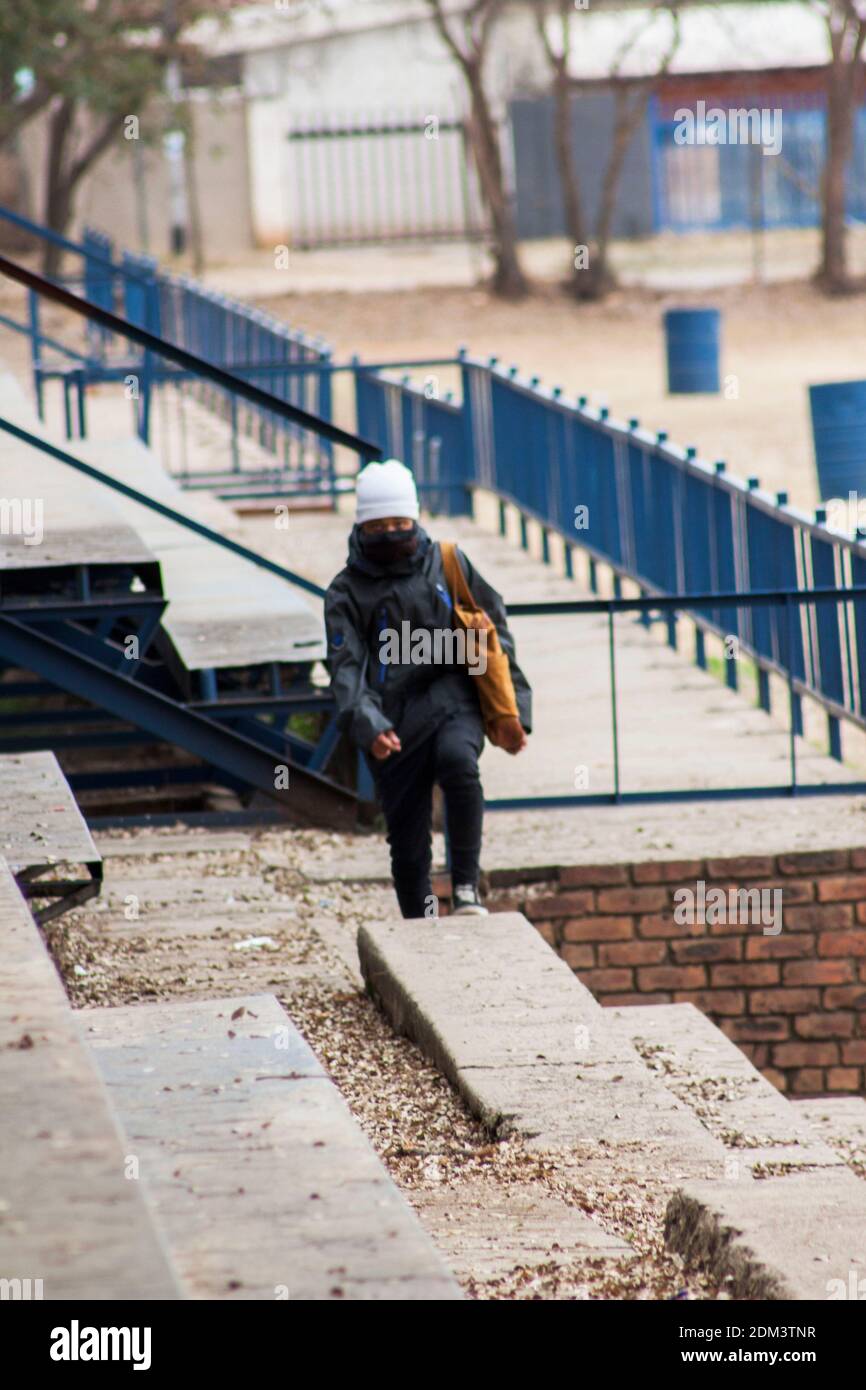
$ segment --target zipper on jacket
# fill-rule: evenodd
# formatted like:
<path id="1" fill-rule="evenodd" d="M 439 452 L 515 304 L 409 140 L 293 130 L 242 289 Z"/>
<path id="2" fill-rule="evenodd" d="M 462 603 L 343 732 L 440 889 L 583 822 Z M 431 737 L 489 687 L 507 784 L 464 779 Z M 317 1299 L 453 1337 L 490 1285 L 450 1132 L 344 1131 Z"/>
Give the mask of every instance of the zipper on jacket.
<path id="1" fill-rule="evenodd" d="M 379 611 L 379 648 L 380 656 L 378 668 L 378 681 L 380 686 L 385 685 L 386 670 L 384 661 L 381 658 L 383 633 L 387 630 L 388 625 L 387 618 L 387 610 L 384 604 Z"/>

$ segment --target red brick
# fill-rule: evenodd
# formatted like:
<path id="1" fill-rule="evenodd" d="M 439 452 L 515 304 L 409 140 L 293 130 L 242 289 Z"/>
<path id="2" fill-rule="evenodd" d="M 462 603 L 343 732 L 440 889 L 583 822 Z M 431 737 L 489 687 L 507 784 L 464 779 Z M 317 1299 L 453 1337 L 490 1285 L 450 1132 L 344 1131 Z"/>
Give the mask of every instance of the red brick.
<path id="1" fill-rule="evenodd" d="M 859 985 L 848 985 L 850 986 L 829 987 L 825 990 L 823 1004 L 825 1009 L 841 1009 L 866 1010 L 866 990 Z M 866 1019 L 863 1024 L 866 1026 Z"/>
<path id="2" fill-rule="evenodd" d="M 782 968 L 782 977 L 784 985 L 837 985 L 851 983 L 854 978 L 854 969 L 850 962 L 831 960 L 785 962 Z"/>
<path id="3" fill-rule="evenodd" d="M 860 875 L 846 875 L 818 880 L 817 886 L 818 902 L 834 902 L 861 901 L 866 899 L 866 876 Z"/>
<path id="4" fill-rule="evenodd" d="M 591 888 L 624 885 L 629 883 L 627 866 L 620 864 L 609 864 L 607 865 L 573 865 L 563 866 L 559 872 L 559 882 L 563 887 Z"/>
<path id="5" fill-rule="evenodd" d="M 766 1079 L 780 1091 L 784 1092 L 788 1090 L 788 1078 L 782 1073 L 771 1067 L 764 1067 L 763 1074 Z"/>
<path id="6" fill-rule="evenodd" d="M 827 1072 L 826 1079 L 827 1090 L 842 1092 L 859 1092 L 861 1074 L 859 1068 L 847 1067 L 834 1067 Z"/>
<path id="7" fill-rule="evenodd" d="M 598 895 L 598 911 L 617 913 L 621 912 L 634 913 L 644 913 L 660 910 L 668 904 L 668 891 L 664 888 L 658 887 L 600 889 Z"/>
<path id="8" fill-rule="evenodd" d="M 625 968 L 617 969 L 611 969 L 580 970 L 579 974 L 581 982 L 594 993 L 609 993 L 617 991 L 625 991 L 633 989 L 633 971 Z"/>
<path id="9" fill-rule="evenodd" d="M 820 1069 L 803 1069 L 796 1072 L 793 1078 L 793 1084 L 791 1088 L 796 1094 L 812 1094 L 819 1093 L 825 1090 L 824 1079 L 824 1072 Z"/>
<path id="10" fill-rule="evenodd" d="M 748 963 L 744 964 L 723 964 L 710 966 L 710 983 L 712 987 L 741 986 L 762 986 L 778 984 L 780 976 L 780 966 L 776 963 Z"/>
<path id="11" fill-rule="evenodd" d="M 630 917 L 570 917 L 563 925 L 563 941 L 630 941 L 634 933 Z"/>
<path id="12" fill-rule="evenodd" d="M 799 934 L 792 936 L 788 935 L 748 937 L 745 942 L 745 956 L 747 960 L 756 959 L 776 959 L 809 957 L 814 954 L 815 944 L 815 936 Z"/>
<path id="13" fill-rule="evenodd" d="M 797 931 L 812 931 L 818 929 L 840 929 L 853 924 L 853 907 L 847 904 L 813 905 L 795 906 L 784 912 L 784 926 L 786 930 Z"/>
<path id="14" fill-rule="evenodd" d="M 833 850 L 831 851 L 803 851 L 778 856 L 778 871 L 783 874 L 799 875 L 821 873 L 834 873 L 844 870 L 848 867 L 848 850 Z M 854 867 L 866 867 L 866 863 L 852 866 Z"/>
<path id="15" fill-rule="evenodd" d="M 851 849 L 850 856 L 850 867 L 855 870 L 859 870 L 866 869 L 866 849 Z"/>
<path id="16" fill-rule="evenodd" d="M 637 982 L 640 989 L 650 991 L 658 989 L 699 989 L 707 983 L 705 966 L 662 966 L 637 968 Z"/>
<path id="17" fill-rule="evenodd" d="M 670 948 L 677 963 L 735 961 L 741 959 L 742 941 L 737 939 L 723 940 L 711 940 L 701 938 L 692 940 L 672 942 Z"/>
<path id="18" fill-rule="evenodd" d="M 593 895 L 590 891 L 531 897 L 526 897 L 524 910 L 529 920 L 579 916 L 593 911 Z"/>
<path id="19" fill-rule="evenodd" d="M 498 888 L 513 887 L 524 892 L 529 884 L 545 883 L 557 883 L 560 870 L 555 866 L 527 866 L 514 868 L 498 868 L 489 871 L 486 876 L 490 885 Z"/>
<path id="20" fill-rule="evenodd" d="M 866 902 L 858 902 L 855 907 L 855 915 L 857 923 L 862 924 L 866 923 Z"/>
<path id="21" fill-rule="evenodd" d="M 667 957 L 667 946 L 663 941 L 628 942 L 599 945 L 599 964 L 603 966 L 644 965 L 661 964 Z"/>
<path id="22" fill-rule="evenodd" d="M 773 1063 L 778 1067 L 806 1067 L 829 1066 L 837 1064 L 839 1060 L 839 1045 L 832 1042 L 786 1042 L 773 1045 Z"/>
<path id="23" fill-rule="evenodd" d="M 810 1013 L 797 1016 L 794 1020 L 795 1031 L 799 1037 L 814 1039 L 850 1038 L 854 1031 L 855 1016 L 850 1013 L 837 1011 L 833 1012 Z"/>
<path id="24" fill-rule="evenodd" d="M 769 1060 L 769 1045 L 765 1043 L 756 1043 L 746 1042 L 742 1044 L 742 1049 L 756 1068 L 761 1069 L 767 1065 Z"/>
<path id="25" fill-rule="evenodd" d="M 842 1045 L 842 1063 L 848 1065 L 859 1065 L 866 1064 L 866 1041 L 858 1041 L 844 1042 Z"/>
<path id="26" fill-rule="evenodd" d="M 659 993 L 651 995 L 639 993 L 628 993 L 626 994 L 613 994 L 604 996 L 603 1003 L 606 1007 L 622 1007 L 667 1004 L 673 1002 L 670 993 Z"/>
<path id="27" fill-rule="evenodd" d="M 633 879 L 636 884 L 651 884 L 674 883 L 688 884 L 695 883 L 704 877 L 702 860 L 683 860 L 681 861 L 658 861 L 634 864 L 633 869 Z"/>
<path id="28" fill-rule="evenodd" d="M 719 1027 L 732 1041 L 783 1041 L 788 1039 L 790 1032 L 790 1020 L 786 1018 L 767 1016 L 759 1018 L 730 1018 L 720 1020 Z"/>
<path id="29" fill-rule="evenodd" d="M 707 990 L 674 993 L 674 1003 L 688 1002 L 693 1004 L 703 1012 L 712 1015 L 737 1015 L 745 1013 L 745 995 L 742 991 L 705 989 Z"/>
<path id="30" fill-rule="evenodd" d="M 525 899 L 523 895 L 516 896 L 500 890 L 495 890 L 488 894 L 485 900 L 487 907 L 494 907 L 497 912 L 517 912 L 524 913 Z M 450 887 L 442 896 L 450 897 Z"/>
<path id="31" fill-rule="evenodd" d="M 554 923 L 549 921 L 536 921 L 532 924 L 538 932 L 549 944 L 555 948 L 558 943 L 558 935 L 556 927 Z"/>
<path id="32" fill-rule="evenodd" d="M 595 965 L 594 948 L 588 945 L 577 945 L 566 943 L 561 947 L 560 954 L 563 960 L 574 970 L 592 969 Z"/>
<path id="33" fill-rule="evenodd" d="M 795 879 L 785 880 L 775 879 L 770 882 L 760 884 L 761 890 L 771 891 L 780 890 L 783 912 L 789 907 L 814 901 L 815 895 L 815 886 L 814 881 L 807 879 Z"/>
<path id="34" fill-rule="evenodd" d="M 589 916 L 580 918 L 572 918 L 565 921 L 562 928 L 564 941 L 582 941 L 628 940 L 633 938 L 633 925 L 630 917 Z"/>
<path id="35" fill-rule="evenodd" d="M 752 879 L 767 878 L 775 872 L 775 862 L 772 857 L 754 856 L 750 857 L 739 857 L 707 860 L 707 877 L 711 879 L 728 878 L 738 880 L 740 884 L 749 883 Z"/>
<path id="36" fill-rule="evenodd" d="M 694 935 L 694 929 L 685 924 L 674 922 L 672 913 L 642 915 L 638 920 L 637 930 L 639 936 L 645 938 L 680 938 Z"/>
<path id="37" fill-rule="evenodd" d="M 837 931 L 823 932 L 818 936 L 817 949 L 819 957 L 840 957 L 845 956 L 866 957 L 866 930 L 856 930 L 852 931 Z"/>
<path id="38" fill-rule="evenodd" d="M 775 989 L 755 990 L 750 993 L 749 1002 L 751 1014 L 801 1013 L 816 1009 L 820 1003 L 820 993 L 818 989 L 792 989 L 780 987 Z"/>

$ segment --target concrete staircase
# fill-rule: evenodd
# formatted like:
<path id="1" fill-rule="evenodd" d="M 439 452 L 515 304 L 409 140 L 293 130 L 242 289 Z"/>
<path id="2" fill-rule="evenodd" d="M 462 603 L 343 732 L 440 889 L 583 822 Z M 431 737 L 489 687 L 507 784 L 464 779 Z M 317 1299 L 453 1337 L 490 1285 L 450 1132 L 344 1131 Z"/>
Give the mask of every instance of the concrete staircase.
<path id="1" fill-rule="evenodd" d="M 23 893 L 50 900 L 47 916 L 99 890 L 102 863 L 52 754 L 38 753 L 0 759 L 0 774 L 17 795 L 15 819 L 4 815 L 0 838 L 16 871 L 0 856 L 0 1270 L 5 1297 L 59 1299 L 178 1299 L 451 1300 L 461 1291 L 310 1049 L 272 996 L 74 1012 Z M 83 882 L 57 878 L 67 864 L 87 863 L 92 876 Z"/>
<path id="2" fill-rule="evenodd" d="M 520 914 L 499 914 L 486 918 L 372 924 L 359 930 L 358 947 L 364 978 L 396 1028 L 414 1039 L 458 1089 L 472 1110 L 498 1135 L 520 1134 L 531 1147 L 554 1151 L 583 1176 L 605 1174 L 642 1184 L 651 1175 L 662 1180 L 669 1192 L 666 1239 L 688 1262 L 712 1274 L 734 1297 L 766 1299 L 828 1299 L 831 1280 L 847 1280 L 852 1269 L 866 1271 L 866 1185 L 815 1127 L 814 1114 L 782 1096 L 704 1016 L 690 1005 L 604 1009 Z"/>

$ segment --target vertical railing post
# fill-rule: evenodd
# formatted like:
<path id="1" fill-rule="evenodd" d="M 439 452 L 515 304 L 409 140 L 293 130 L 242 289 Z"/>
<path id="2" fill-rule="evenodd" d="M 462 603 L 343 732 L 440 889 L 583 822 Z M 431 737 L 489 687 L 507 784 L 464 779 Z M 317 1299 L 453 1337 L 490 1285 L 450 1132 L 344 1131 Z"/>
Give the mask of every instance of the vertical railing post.
<path id="1" fill-rule="evenodd" d="M 618 728 L 618 719 L 615 650 L 614 613 L 613 605 L 609 603 L 608 608 L 609 651 L 609 659 L 611 694 L 612 741 L 614 784 L 614 801 L 618 803 L 620 794 L 620 782 Z"/>
<path id="2" fill-rule="evenodd" d="M 796 793 L 797 780 L 796 759 L 796 737 L 799 711 L 797 707 L 797 698 L 794 690 L 793 659 L 794 646 L 793 639 L 793 606 L 789 596 L 785 595 L 785 602 L 787 662 L 790 716 L 789 745 L 790 787 L 792 796 Z"/>

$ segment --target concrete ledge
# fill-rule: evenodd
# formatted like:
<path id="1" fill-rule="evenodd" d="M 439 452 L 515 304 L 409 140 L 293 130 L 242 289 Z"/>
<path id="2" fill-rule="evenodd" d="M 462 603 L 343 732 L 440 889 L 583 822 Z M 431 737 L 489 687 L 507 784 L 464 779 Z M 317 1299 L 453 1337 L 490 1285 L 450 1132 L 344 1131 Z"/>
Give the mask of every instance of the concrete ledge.
<path id="1" fill-rule="evenodd" d="M 129 1180 L 126 1171 L 127 1150 L 123 1147 L 106 1092 L 83 1042 L 58 975 L 5 862 L 0 859 L 0 1278 L 42 1280 L 45 1300 L 170 1299 L 180 1297 L 177 1281 L 154 1225 L 141 1183 Z"/>
<path id="2" fill-rule="evenodd" d="M 725 1149 L 647 1069 L 630 1043 L 565 964 L 520 914 L 500 914 L 481 919 L 460 917 L 368 924 L 358 931 L 358 948 L 364 979 L 398 1031 L 411 1037 L 460 1092 L 470 1109 L 497 1135 L 522 1134 L 538 1147 L 552 1148 L 585 1140 L 633 1149 L 639 1141 L 646 1164 L 680 1174 L 722 1172 Z"/>
<path id="3" fill-rule="evenodd" d="M 127 1136 L 128 1151 L 137 1155 L 178 1270 L 191 1296 L 210 1299 L 369 1300 L 453 1300 L 462 1297 L 439 1254 L 379 1160 L 332 1081 L 273 995 L 81 1011 L 82 1020 Z"/>
<path id="4" fill-rule="evenodd" d="M 668 1209 L 665 1236 L 670 1247 L 689 1261 L 698 1263 L 722 1280 L 733 1297 L 778 1300 L 829 1300 L 834 1280 L 847 1290 L 852 1269 L 860 1280 L 866 1275 L 866 1186 L 845 1167 L 819 1175 L 803 1172 L 763 1181 L 742 1181 L 727 1185 L 690 1183 L 673 1196 Z"/>
<path id="5" fill-rule="evenodd" d="M 535 1146 L 562 1151 L 563 1165 L 578 1164 L 576 1171 L 626 1180 L 650 1173 L 668 1187 L 667 1239 L 674 1250 L 711 1273 L 737 1297 L 769 1299 L 828 1298 L 829 1280 L 847 1281 L 851 1268 L 866 1270 L 866 1187 L 711 1022 L 690 1005 L 616 1010 L 602 1008 L 520 914 L 503 914 L 481 919 L 460 918 L 371 924 L 360 929 L 357 942 L 364 978 L 397 1029 L 413 1038 L 496 1134 L 521 1133 Z M 672 1057 L 676 1073 L 647 1063 Z M 640 1037 L 646 1061 L 631 1044 Z"/>

